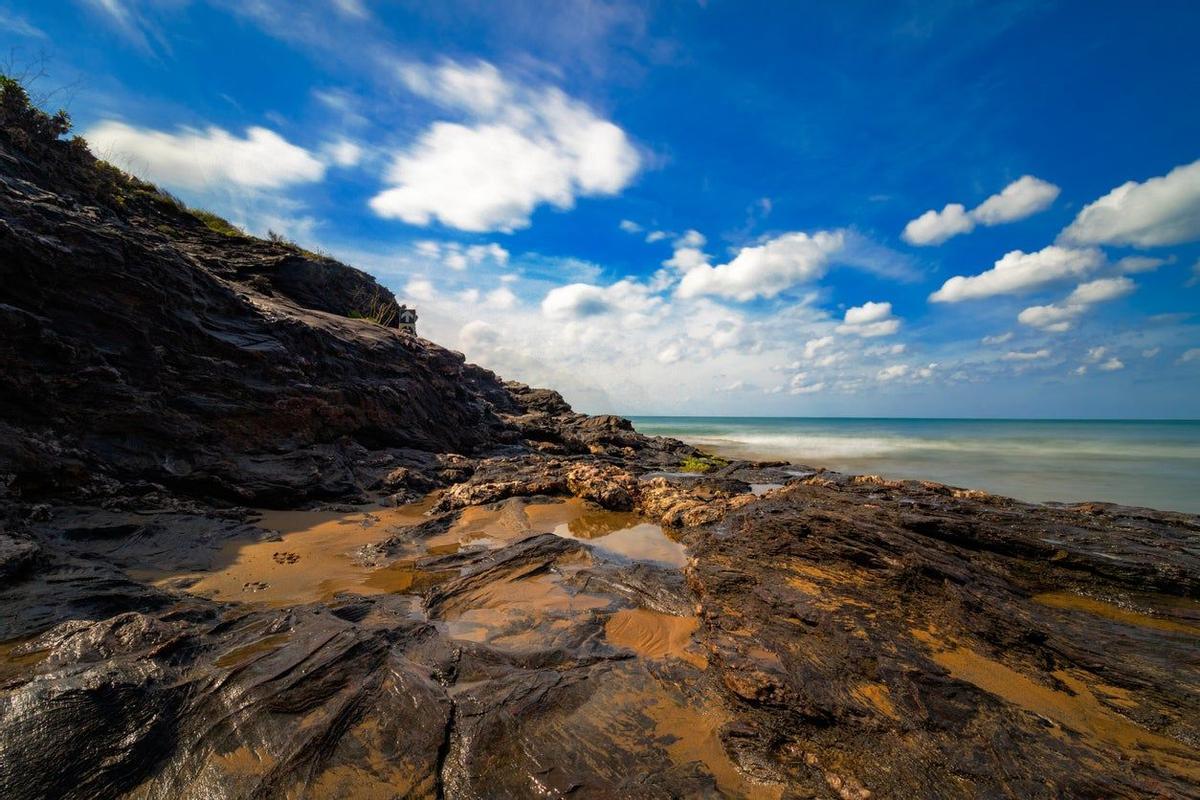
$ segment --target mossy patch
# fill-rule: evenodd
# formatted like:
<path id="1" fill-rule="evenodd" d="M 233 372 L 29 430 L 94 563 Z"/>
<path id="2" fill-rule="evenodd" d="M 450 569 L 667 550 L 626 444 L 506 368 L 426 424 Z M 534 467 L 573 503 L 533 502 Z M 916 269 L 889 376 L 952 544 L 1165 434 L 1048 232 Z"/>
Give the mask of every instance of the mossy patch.
<path id="1" fill-rule="evenodd" d="M 681 472 L 699 473 L 703 474 L 727 466 L 729 462 L 726 460 L 717 456 L 703 454 L 701 455 L 689 456 L 682 461 L 679 468 Z"/>

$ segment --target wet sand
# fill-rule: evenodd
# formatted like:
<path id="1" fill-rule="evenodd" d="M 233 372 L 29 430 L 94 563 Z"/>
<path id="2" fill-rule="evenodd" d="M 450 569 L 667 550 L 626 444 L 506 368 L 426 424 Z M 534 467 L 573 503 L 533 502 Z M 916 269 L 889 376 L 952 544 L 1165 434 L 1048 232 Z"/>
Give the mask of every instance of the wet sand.
<path id="1" fill-rule="evenodd" d="M 679 617 L 641 608 L 620 610 L 609 618 L 604 629 L 607 640 L 615 645 L 633 650 L 643 657 L 654 659 L 675 658 L 684 660 L 703 670 L 707 665 L 707 660 L 692 644 L 692 637 L 700 623 L 695 616 Z"/>

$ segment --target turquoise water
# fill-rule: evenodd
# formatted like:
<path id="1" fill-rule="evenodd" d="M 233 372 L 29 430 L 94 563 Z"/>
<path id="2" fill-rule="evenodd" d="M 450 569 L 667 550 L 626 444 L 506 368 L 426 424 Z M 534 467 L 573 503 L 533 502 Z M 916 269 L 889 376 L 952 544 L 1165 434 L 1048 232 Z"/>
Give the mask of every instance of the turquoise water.
<path id="1" fill-rule="evenodd" d="M 672 436 L 725 456 L 780 459 L 852 473 L 872 473 L 890 477 L 927 479 L 1037 502 L 1094 500 L 1200 513 L 1200 421 L 1110 421 L 688 417 L 632 417 L 636 429 L 646 434 Z"/>

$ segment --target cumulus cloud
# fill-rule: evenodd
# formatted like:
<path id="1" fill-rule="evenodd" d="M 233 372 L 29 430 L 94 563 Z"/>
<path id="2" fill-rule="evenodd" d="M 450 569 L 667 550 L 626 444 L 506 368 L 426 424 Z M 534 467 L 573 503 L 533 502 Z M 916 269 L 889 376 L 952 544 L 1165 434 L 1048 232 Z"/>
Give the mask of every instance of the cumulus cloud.
<path id="1" fill-rule="evenodd" d="M 1200 360 L 1200 348 L 1192 348 L 1185 351 L 1177 360 L 1177 364 L 1185 364 Z"/>
<path id="2" fill-rule="evenodd" d="M 1116 371 L 1124 368 L 1124 363 L 1117 358 L 1113 357 L 1108 359 L 1100 364 L 1099 364 L 1098 369 L 1105 371 Z"/>
<path id="3" fill-rule="evenodd" d="M 392 186 L 371 199 L 371 208 L 381 216 L 424 226 L 436 221 L 465 231 L 510 231 L 529 226 L 532 213 L 540 204 L 568 210 L 579 196 L 616 195 L 629 184 L 640 167 L 641 159 L 623 130 L 556 88 L 526 87 L 506 79 L 494 65 L 483 62 L 471 66 L 448 62 L 436 67 L 405 65 L 399 74 L 410 89 L 444 107 L 466 115 L 468 123 L 440 121 L 430 126 L 408 147 L 395 154 L 386 178 Z"/>
<path id="4" fill-rule="evenodd" d="M 640 233 L 644 230 L 641 225 L 631 220 L 624 219 L 620 221 L 618 226 L 621 231 L 632 234 L 636 234 Z"/>
<path id="5" fill-rule="evenodd" d="M 1024 219 L 1049 207 L 1062 191 L 1055 185 L 1030 175 L 1025 175 L 1008 185 L 998 194 L 990 196 L 972 211 L 971 215 L 974 220 L 986 226 L 992 226 Z"/>
<path id="6" fill-rule="evenodd" d="M 1190 164 L 1176 167 L 1166 175 L 1140 182 L 1128 181 L 1082 209 L 1071 224 L 1060 234 L 1063 241 L 1079 244 L 1131 245 L 1144 248 L 1176 244 L 1200 239 L 1200 159 Z"/>
<path id="7" fill-rule="evenodd" d="M 559 320 L 575 320 L 607 314 L 646 315 L 662 305 L 661 299 L 652 295 L 645 286 L 628 279 L 624 279 L 608 286 L 578 283 L 557 287 L 547 293 L 541 304 L 541 310 L 547 318 Z"/>
<path id="8" fill-rule="evenodd" d="M 682 298 L 711 295 L 746 301 L 759 297 L 770 298 L 797 284 L 817 279 L 825 274 L 831 257 L 843 247 L 845 240 L 844 234 L 838 231 L 809 234 L 801 232 L 787 233 L 759 245 L 742 248 L 730 262 L 714 266 L 708 263 L 708 257 L 697 248 L 703 245 L 703 237 L 693 230 L 676 242 L 676 252 L 666 264 L 685 272 L 675 293 Z"/>
<path id="9" fill-rule="evenodd" d="M 1113 300 L 1127 295 L 1135 290 L 1136 284 L 1128 278 L 1124 277 L 1100 279 L 1081 284 L 1070 294 L 1066 300 L 1067 305 L 1088 305 Z"/>
<path id="10" fill-rule="evenodd" d="M 986 199 L 969 213 L 961 203 L 948 203 L 940 212 L 931 209 L 908 223 L 902 233 L 903 240 L 915 245 L 937 245 L 956 235 L 970 232 L 977 224 L 992 226 L 1020 220 L 1048 208 L 1060 194 L 1059 187 L 1030 175 L 1025 175 L 1008 185 L 1000 192 Z"/>
<path id="11" fill-rule="evenodd" d="M 933 302 L 952 302 L 1025 292 L 1065 278 L 1081 277 L 1098 268 L 1104 263 L 1104 256 L 1097 248 L 1077 249 L 1052 245 L 1031 254 L 1016 250 L 1008 253 L 995 263 L 993 268 L 975 276 L 954 276 L 928 298 Z"/>
<path id="12" fill-rule="evenodd" d="M 1075 319 L 1082 313 L 1083 307 L 1077 307 L 1050 305 L 1032 306 L 1022 310 L 1018 316 L 1018 322 L 1050 332 L 1063 332 L 1071 328 Z"/>
<path id="13" fill-rule="evenodd" d="M 839 333 L 856 335 L 863 337 L 875 337 L 895 334 L 902 322 L 892 314 L 892 306 L 890 302 L 868 302 L 860 306 L 849 308 L 845 313 L 843 323 L 836 328 Z"/>
<path id="14" fill-rule="evenodd" d="M 147 180 L 177 189 L 207 190 L 232 184 L 245 189 L 260 190 L 279 189 L 290 185 L 320 181 L 324 176 L 326 166 L 313 153 L 289 142 L 277 133 L 262 127 L 249 127 L 241 138 L 214 125 L 202 130 L 183 127 L 173 134 L 110 120 L 98 124 L 82 134 L 95 154 Z"/>
<path id="15" fill-rule="evenodd" d="M 907 223 L 902 233 L 902 238 L 911 244 L 918 245 L 937 245 L 956 235 L 973 230 L 975 223 L 962 204 L 952 203 L 946 205 L 942 211 L 929 210 Z"/>
<path id="16" fill-rule="evenodd" d="M 1136 284 L 1127 277 L 1099 279 L 1078 285 L 1062 304 L 1053 304 L 1026 308 L 1018 316 L 1018 322 L 1050 332 L 1062 332 L 1070 329 L 1076 319 L 1086 312 L 1091 305 L 1116 299 L 1127 295 L 1135 290 Z"/>

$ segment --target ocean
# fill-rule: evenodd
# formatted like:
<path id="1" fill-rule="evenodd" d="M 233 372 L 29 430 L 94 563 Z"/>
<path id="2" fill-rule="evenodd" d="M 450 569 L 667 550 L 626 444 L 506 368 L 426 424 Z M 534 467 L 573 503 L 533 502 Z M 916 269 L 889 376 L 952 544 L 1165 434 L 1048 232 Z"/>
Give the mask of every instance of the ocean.
<path id="1" fill-rule="evenodd" d="M 779 459 L 851 473 L 931 480 L 1036 502 L 1104 501 L 1200 514 L 1200 421 L 1018 420 L 822 418 L 646 417 L 631 417 L 637 430 L 645 434 L 672 436 L 723 456 Z"/>

